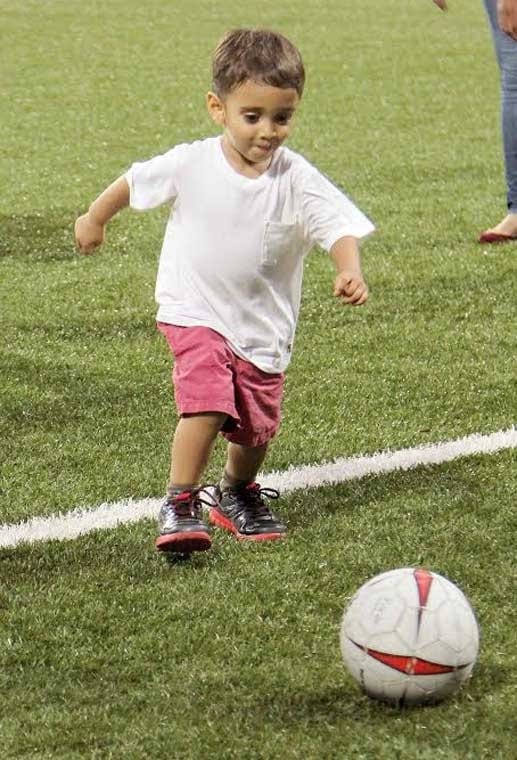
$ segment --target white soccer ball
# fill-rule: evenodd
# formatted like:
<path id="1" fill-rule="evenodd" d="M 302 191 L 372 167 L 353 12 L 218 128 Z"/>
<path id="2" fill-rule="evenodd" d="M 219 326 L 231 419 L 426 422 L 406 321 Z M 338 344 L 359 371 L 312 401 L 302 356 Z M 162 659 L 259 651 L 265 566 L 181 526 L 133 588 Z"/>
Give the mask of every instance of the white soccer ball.
<path id="1" fill-rule="evenodd" d="M 340 634 L 341 651 L 345 664 L 354 678 L 370 697 L 401 706 L 438 702 L 454 692 L 469 678 L 477 657 L 479 645 L 479 631 L 476 619 L 468 600 L 456 585 L 442 576 L 424 569 L 400 568 L 377 575 L 359 588 L 344 612 Z"/>

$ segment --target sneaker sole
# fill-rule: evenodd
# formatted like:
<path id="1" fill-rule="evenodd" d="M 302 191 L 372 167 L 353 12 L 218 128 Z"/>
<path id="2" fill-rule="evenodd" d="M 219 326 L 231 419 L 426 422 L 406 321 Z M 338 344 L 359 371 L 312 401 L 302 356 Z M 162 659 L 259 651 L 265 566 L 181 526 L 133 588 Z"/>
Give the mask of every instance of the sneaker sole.
<path id="1" fill-rule="evenodd" d="M 167 552 L 183 553 L 186 554 L 198 551 L 205 551 L 211 548 L 211 539 L 208 533 L 201 532 L 193 532 L 165 534 L 158 537 L 155 542 L 155 546 L 158 551 Z"/>
<path id="2" fill-rule="evenodd" d="M 230 520 L 221 514 L 218 510 L 211 508 L 209 512 L 209 516 L 210 522 L 219 527 L 230 532 L 240 541 L 266 541 L 284 539 L 287 534 L 275 532 L 258 534 L 243 534 L 238 531 Z"/>

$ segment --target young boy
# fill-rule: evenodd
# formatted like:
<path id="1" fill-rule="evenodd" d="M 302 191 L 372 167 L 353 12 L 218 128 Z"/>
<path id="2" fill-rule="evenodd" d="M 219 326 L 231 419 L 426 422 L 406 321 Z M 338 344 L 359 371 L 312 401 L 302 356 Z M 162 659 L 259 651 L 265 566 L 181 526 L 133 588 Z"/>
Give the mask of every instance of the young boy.
<path id="1" fill-rule="evenodd" d="M 219 431 L 228 441 L 226 463 L 209 521 L 242 539 L 259 541 L 283 538 L 287 527 L 268 507 L 263 496 L 278 498 L 275 489 L 261 489 L 255 480 L 279 424 L 284 372 L 290 359 L 299 307 L 304 257 L 315 243 L 329 251 L 337 270 L 333 294 L 349 305 L 363 305 L 369 296 L 360 268 L 358 240 L 373 231 L 373 225 L 343 194 L 302 157 L 281 145 L 289 135 L 304 86 L 304 67 L 298 50 L 283 36 L 268 30 L 241 29 L 228 32 L 217 46 L 213 60 L 213 90 L 206 95 L 209 114 L 222 129 L 222 135 L 178 146 L 148 161 L 136 163 L 98 197 L 75 224 L 76 243 L 85 254 L 103 242 L 106 223 L 125 206 L 144 211 L 168 202 L 172 207 L 162 247 L 156 286 L 157 320 L 174 356 L 173 378 L 179 418 L 172 444 L 170 477 L 166 499 L 159 513 L 157 549 L 181 553 L 204 550 L 211 546 L 211 531 L 202 518 L 201 479 Z"/>

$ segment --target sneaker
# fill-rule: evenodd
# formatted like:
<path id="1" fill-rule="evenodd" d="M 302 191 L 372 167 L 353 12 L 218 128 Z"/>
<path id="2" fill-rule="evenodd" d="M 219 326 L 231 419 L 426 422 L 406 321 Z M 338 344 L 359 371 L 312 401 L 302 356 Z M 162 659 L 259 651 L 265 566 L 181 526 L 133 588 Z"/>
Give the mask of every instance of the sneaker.
<path id="1" fill-rule="evenodd" d="M 250 540 L 259 541 L 279 539 L 284 537 L 287 531 L 286 527 L 272 512 L 264 502 L 263 497 L 275 499 L 279 498 L 279 493 L 276 489 L 263 488 L 257 483 L 250 483 L 243 487 L 232 489 L 226 489 L 217 493 L 217 505 L 211 507 L 209 514 L 210 521 L 215 525 L 231 532 L 240 540 Z"/>
<path id="2" fill-rule="evenodd" d="M 201 488 L 194 490 L 188 490 L 167 498 L 160 510 L 158 517 L 158 525 L 160 533 L 155 542 L 156 548 L 160 551 L 183 553 L 208 550 L 211 546 L 210 528 L 202 521 L 202 503 L 209 504 L 213 502 L 206 502 L 200 495 Z"/>

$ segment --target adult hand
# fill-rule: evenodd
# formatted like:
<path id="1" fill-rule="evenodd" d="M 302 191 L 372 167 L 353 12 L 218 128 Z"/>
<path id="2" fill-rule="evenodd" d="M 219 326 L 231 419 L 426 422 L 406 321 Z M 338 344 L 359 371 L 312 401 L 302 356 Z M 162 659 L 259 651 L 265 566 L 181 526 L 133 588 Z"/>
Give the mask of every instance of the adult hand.
<path id="1" fill-rule="evenodd" d="M 444 11 L 447 10 L 447 0 L 433 0 L 433 1 L 440 9 Z"/>
<path id="2" fill-rule="evenodd" d="M 498 0 L 497 4 L 498 22 L 501 30 L 517 41 L 517 0 Z"/>

